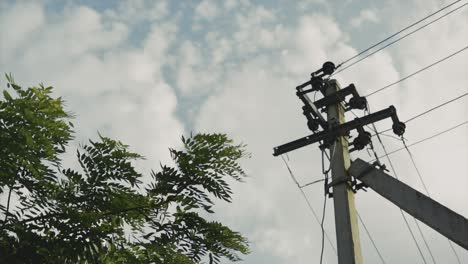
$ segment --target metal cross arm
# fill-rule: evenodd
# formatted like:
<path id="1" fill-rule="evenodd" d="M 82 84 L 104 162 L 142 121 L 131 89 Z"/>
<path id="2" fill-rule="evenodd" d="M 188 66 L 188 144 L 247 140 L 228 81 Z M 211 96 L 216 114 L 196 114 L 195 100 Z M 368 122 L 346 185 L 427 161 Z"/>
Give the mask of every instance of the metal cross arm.
<path id="1" fill-rule="evenodd" d="M 349 86 L 342 89 L 332 94 L 327 96 L 314 102 L 315 105 L 318 109 L 342 102 L 346 96 L 350 95 L 354 96 L 350 100 L 348 104 L 351 109 L 367 109 L 367 100 L 359 95 L 354 84 L 350 84 Z"/>
<path id="2" fill-rule="evenodd" d="M 385 173 L 384 171 L 375 168 L 370 164 L 360 159 L 355 159 L 348 170 L 348 173 L 361 181 L 370 188 L 399 207 L 406 212 L 448 238 L 462 247 L 468 250 L 468 219 L 444 206 L 436 201 Z"/>
<path id="3" fill-rule="evenodd" d="M 379 121 L 386 118 L 391 117 L 394 123 L 396 119 L 399 123 L 395 108 L 391 106 L 386 109 L 365 116 L 331 128 L 293 141 L 280 146 L 274 148 L 273 156 L 277 156 L 302 147 L 318 142 L 322 140 L 333 139 L 339 136 L 347 135 L 350 131 L 366 125 L 372 123 Z M 404 128 L 403 131 L 397 131 L 403 134 L 404 132 Z"/>

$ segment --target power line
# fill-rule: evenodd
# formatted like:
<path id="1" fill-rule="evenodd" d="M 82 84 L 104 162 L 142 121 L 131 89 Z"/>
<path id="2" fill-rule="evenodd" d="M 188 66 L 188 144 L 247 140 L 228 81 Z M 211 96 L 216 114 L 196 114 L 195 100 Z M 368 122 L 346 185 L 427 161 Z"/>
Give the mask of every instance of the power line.
<path id="1" fill-rule="evenodd" d="M 321 179 L 317 180 L 310 182 L 306 184 L 301 185 L 300 188 L 303 188 L 307 186 L 315 184 L 326 180 L 324 179 Z"/>
<path id="2" fill-rule="evenodd" d="M 426 185 L 420 172 L 420 171 L 417 166 L 413 155 L 409 149 L 405 141 L 402 138 L 402 142 L 410 157 L 410 159 L 416 171 L 420 181 L 428 197 L 430 197 L 430 194 L 428 189 Z"/>
<path id="3" fill-rule="evenodd" d="M 399 208 L 399 210 L 404 221 L 417 248 L 422 259 L 425 264 L 427 264 L 427 263 L 418 242 L 417 241 L 413 232 L 401 208 Z M 390 158 L 385 146 L 382 141 L 376 128 L 375 127 L 374 123 L 372 123 L 374 130 L 376 133 L 378 139 L 384 151 L 386 157 L 388 161 L 394 175 L 397 180 L 398 178 L 396 171 Z"/>
<path id="4" fill-rule="evenodd" d="M 468 92 L 465 92 L 465 93 L 449 100 L 443 103 L 429 109 L 408 119 L 409 120 L 404 121 L 404 123 L 407 123 L 412 121 L 435 110 L 444 106 L 460 99 L 468 95 Z M 390 128 L 382 131 L 377 132 L 379 133 L 384 133 L 389 131 L 393 129 Z"/>
<path id="5" fill-rule="evenodd" d="M 410 156 L 411 161 L 416 171 L 426 193 L 430 197 L 428 189 L 423 179 L 420 171 L 417 166 L 413 156 L 409 149 L 409 147 L 413 146 L 439 136 L 466 124 L 468 124 L 468 120 L 457 125 L 431 136 L 421 140 L 409 145 L 408 146 L 402 137 L 401 140 L 404 144 L 404 148 L 397 149 L 391 152 L 387 152 L 385 147 L 379 136 L 380 133 L 388 131 L 389 129 L 381 132 L 377 132 L 374 124 L 374 130 L 382 146 L 386 156 L 389 161 L 393 171 L 396 177 L 396 173 L 389 158 L 389 155 L 402 150 L 406 149 Z M 422 113 L 415 116 L 407 120 L 406 123 L 415 119 L 443 106 L 453 102 L 467 95 L 468 95 L 468 92 L 452 99 L 432 108 L 427 110 Z M 433 262 L 436 263 L 434 257 L 424 236 L 418 223 L 414 217 L 413 218 L 418 229 L 429 252 Z M 457 262 L 461 264 L 459 257 L 457 253 L 450 240 L 447 240 L 451 249 L 453 252 L 457 260 Z M 376 157 L 376 161 L 385 156 L 379 156 L 381 157 Z M 406 218 L 405 221 L 407 223 Z"/>
<path id="6" fill-rule="evenodd" d="M 324 176 L 325 183 L 324 184 L 324 199 L 323 206 L 322 217 L 320 225 L 322 230 L 321 249 L 320 260 L 320 264 L 322 264 L 323 260 L 324 246 L 324 236 L 325 232 L 324 227 L 324 222 L 326 214 L 326 207 L 328 182 L 328 173 L 330 172 L 331 168 L 331 164 L 333 160 L 335 152 L 336 144 L 334 144 L 330 154 L 329 158 L 327 154 L 327 157 L 329 161 L 329 167 L 326 171 L 325 168 L 325 159 L 326 151 L 322 149 L 322 154 L 321 156 L 322 160 L 321 165 L 322 163 L 322 172 Z"/>
<path id="7" fill-rule="evenodd" d="M 410 159 L 415 169 L 423 187 L 428 197 L 431 197 L 428 189 L 424 181 L 420 171 L 417 166 L 413 155 L 409 149 L 406 143 L 402 137 L 402 141 L 405 148 L 410 157 Z M 447 241 L 453 252 L 459 264 L 461 264 L 459 257 L 452 244 L 450 240 L 448 238 Z M 436 262 L 435 261 L 433 256 L 431 252 L 431 256 L 434 262 Z"/>
<path id="8" fill-rule="evenodd" d="M 308 207 L 312 213 L 317 223 L 320 225 L 320 221 L 321 222 L 317 214 L 313 208 L 307 197 L 304 192 L 300 186 L 300 185 L 293 173 L 288 163 L 284 158 L 282 155 L 281 157 L 287 168 L 292 179 L 297 186 L 301 193 L 308 206 Z M 331 241 L 331 240 L 326 231 L 323 230 L 323 232 L 330 245 L 335 253 L 336 255 L 337 253 L 336 249 Z"/>
<path id="9" fill-rule="evenodd" d="M 401 208 L 399 208 L 400 213 L 416 246 L 421 257 L 424 263 L 427 264 L 426 260 L 411 228 Z M 380 135 L 376 128 L 374 123 L 371 123 L 372 127 L 386 155 L 387 160 L 388 160 L 394 175 L 397 180 L 398 178 L 396 171 L 387 152 L 385 145 L 384 145 L 382 139 L 381 141 Z M 379 158 L 376 153 L 374 148 L 371 144 L 371 148 L 374 153 L 376 159 L 380 164 Z M 421 235 L 423 238 L 426 245 L 427 246 L 427 243 L 421 230 L 416 221 L 416 225 L 417 225 Z M 370 107 L 368 104 L 367 110 L 370 115 L 371 112 Z M 428 248 L 430 252 L 430 250 L 428 246 L 427 248 Z M 431 255 L 432 257 L 432 252 Z"/>
<path id="10" fill-rule="evenodd" d="M 435 264 L 437 263 L 433 255 L 431 248 L 430 248 L 425 236 L 420 227 L 419 222 L 415 219 L 417 218 L 413 217 L 414 222 L 423 240 L 425 246 L 428 251 L 433 263 Z"/>
<path id="11" fill-rule="evenodd" d="M 356 58 L 370 50 L 379 45 L 391 39 L 401 33 L 427 19 L 437 14 L 455 4 L 461 1 L 462 0 L 457 0 L 447 5 L 433 13 L 430 14 L 425 17 L 402 29 L 398 31 L 386 38 L 374 44 L 366 49 L 351 57 L 340 63 L 338 67 Z"/>
<path id="12" fill-rule="evenodd" d="M 468 124 L 468 120 L 442 131 L 426 138 L 420 140 L 406 146 L 409 148 L 416 145 L 432 139 L 441 135 L 449 132 L 464 125 Z M 405 147 L 390 151 L 392 152 L 388 152 L 388 155 L 390 155 L 405 149 Z M 385 156 L 383 156 L 378 157 L 381 158 Z"/>
<path id="13" fill-rule="evenodd" d="M 371 234 L 367 228 L 359 213 L 357 211 L 357 215 L 359 220 L 363 226 L 365 231 L 371 242 L 378 255 L 381 260 L 381 262 L 385 264 L 386 263 L 377 247 L 374 240 L 371 235 Z"/>
<path id="14" fill-rule="evenodd" d="M 365 59 L 377 53 L 386 48 L 403 39 L 430 25 L 436 22 L 454 12 L 458 10 L 467 5 L 468 5 L 468 2 L 454 9 L 435 19 L 430 22 L 423 25 L 423 26 L 419 27 L 416 29 L 391 42 L 376 50 L 375 51 L 368 54 L 360 59 L 356 61 L 336 72 L 331 75 L 330 77 L 335 75 L 351 67 Z"/>
<path id="15" fill-rule="evenodd" d="M 468 92 L 467 92 L 463 94 L 450 100 L 443 103 L 439 105 L 425 111 L 405 121 L 406 123 L 418 118 L 430 112 L 439 108 L 455 101 L 464 97 L 468 95 Z"/>
<path id="16" fill-rule="evenodd" d="M 404 77 L 394 82 L 387 85 L 372 92 L 365 96 L 368 97 L 382 91 L 391 87 L 401 82 L 418 74 L 452 57 L 458 54 L 467 49 L 468 49 L 468 46 L 465 46 L 465 47 L 441 59 L 423 68 Z"/>
<path id="17" fill-rule="evenodd" d="M 326 206 L 327 196 L 325 192 L 323 205 L 322 216 L 321 223 L 320 223 L 322 231 L 321 248 L 320 260 L 320 264 L 322 264 L 323 259 L 324 247 L 324 231 L 325 233 L 324 227 L 324 223 L 326 210 Z M 326 174 L 325 177 L 328 177 Z M 327 188 L 327 186 L 324 187 Z"/>

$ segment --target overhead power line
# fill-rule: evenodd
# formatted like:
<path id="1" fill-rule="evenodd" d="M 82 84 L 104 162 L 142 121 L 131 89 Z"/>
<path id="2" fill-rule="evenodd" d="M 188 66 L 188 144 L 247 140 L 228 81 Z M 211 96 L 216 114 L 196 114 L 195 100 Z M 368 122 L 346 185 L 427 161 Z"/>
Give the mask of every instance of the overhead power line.
<path id="1" fill-rule="evenodd" d="M 432 24 L 449 15 L 467 5 L 468 5 L 468 2 L 456 8 L 433 20 L 402 36 L 391 42 L 372 52 L 354 62 L 347 66 L 337 71 L 330 76 L 330 77 L 335 75 L 351 67 L 365 59 L 377 53 L 399 41 L 409 36 L 426 27 Z"/>
<path id="2" fill-rule="evenodd" d="M 427 264 L 426 260 L 417 240 L 404 214 L 402 209 L 400 207 L 399 209 L 400 213 L 411 236 L 416 246 L 421 258 L 425 264 Z M 379 135 L 379 133 L 376 128 L 374 123 L 372 123 L 373 128 L 376 133 L 378 140 L 381 145 L 387 159 L 391 168 L 395 178 L 399 179 L 395 169 L 384 144 Z M 423 236 L 421 231 L 418 225 L 418 228 L 424 240 L 425 240 L 424 236 Z M 379 156 L 377 160 L 380 158 Z"/>
<path id="3" fill-rule="evenodd" d="M 438 264 L 437 263 L 435 259 L 431 249 L 427 241 L 425 236 L 420 227 L 419 223 L 415 217 L 413 217 L 414 222 L 423 240 L 425 246 L 428 251 L 432 261 L 434 264 Z"/>
<path id="4" fill-rule="evenodd" d="M 330 157 L 326 156 L 329 160 L 330 164 L 328 169 L 325 169 L 325 159 L 326 151 L 322 149 L 321 161 L 322 159 L 321 165 L 322 163 L 322 172 L 324 176 L 325 183 L 324 184 L 324 200 L 323 205 L 322 216 L 320 224 L 322 232 L 321 245 L 320 264 L 324 263 L 323 262 L 324 244 L 324 237 L 325 231 L 324 226 L 324 222 L 326 214 L 327 196 L 328 181 L 329 177 L 328 173 L 330 172 L 331 168 L 331 164 L 333 160 L 336 148 L 336 144 L 334 144 L 332 150 L 330 150 Z"/>
<path id="5" fill-rule="evenodd" d="M 457 0 L 432 13 L 421 19 L 405 27 L 386 38 L 374 44 L 366 49 L 351 57 L 340 63 L 339 66 L 341 66 L 365 53 L 370 50 L 383 43 L 391 39 L 401 33 L 414 26 L 431 17 L 452 6 L 457 3 L 461 1 L 462 0 Z"/>
<path id="6" fill-rule="evenodd" d="M 456 101 L 468 95 L 468 92 L 465 92 L 465 93 L 461 95 L 447 101 L 443 103 L 429 109 L 408 119 L 409 120 L 404 121 L 404 123 L 407 123 L 412 121 L 433 111 L 444 106 Z M 380 133 L 384 133 L 389 131 L 393 129 L 390 129 L 392 128 L 377 132 Z"/>
<path id="7" fill-rule="evenodd" d="M 467 92 L 463 94 L 450 100 L 443 103 L 427 110 L 405 121 L 406 123 L 414 120 L 428 113 L 446 105 L 458 100 L 468 95 L 468 92 Z"/>
<path id="8" fill-rule="evenodd" d="M 419 144 L 432 139 L 439 136 L 449 132 L 462 126 L 468 124 L 468 120 L 466 121 L 465 121 L 447 129 L 433 135 L 420 140 L 406 146 L 409 148 L 411 147 Z M 387 153 L 390 155 L 405 149 L 405 147 L 402 147 L 404 148 L 400 148 Z M 381 158 L 385 156 L 383 156 L 378 157 Z"/>
<path id="9" fill-rule="evenodd" d="M 416 164 L 416 163 L 415 159 L 412 153 L 409 149 L 404 139 L 402 137 L 402 140 L 401 140 L 406 150 L 409 155 L 411 161 L 416 172 L 425 191 L 427 196 L 431 198 L 431 196 L 424 180 L 422 176 L 421 172 Z M 461 264 L 459 257 L 457 253 L 450 240 L 447 237 L 447 241 L 452 251 L 452 252 L 457 260 L 458 263 Z M 435 263 L 435 259 L 430 250 L 428 251 L 431 253 L 431 257 L 434 263 Z M 427 243 L 426 246 L 428 247 Z"/>
<path id="10" fill-rule="evenodd" d="M 320 263 L 321 264 L 323 263 L 324 244 L 324 233 L 325 231 L 324 226 L 324 222 L 326 214 L 326 205 L 327 197 L 326 192 L 323 198 L 324 198 L 323 205 L 322 216 L 320 224 L 322 232 L 321 246 Z M 328 175 L 325 175 L 325 177 L 328 177 Z M 327 186 L 324 187 L 327 188 Z"/>
<path id="11" fill-rule="evenodd" d="M 375 242 L 370 232 L 366 226 L 365 223 L 361 217 L 359 213 L 357 213 L 358 218 L 362 225 L 363 225 L 364 229 L 370 240 L 380 259 L 383 264 L 385 264 L 386 263 L 379 250 L 377 247 Z"/>
<path id="12" fill-rule="evenodd" d="M 365 96 L 368 97 L 375 94 L 380 92 L 393 86 L 422 72 L 446 60 L 468 49 L 468 46 L 465 46 L 465 47 L 441 59 L 427 66 L 423 67 L 423 68 L 404 77 L 396 81 L 376 90 Z"/>
<path id="13" fill-rule="evenodd" d="M 288 163 L 284 157 L 282 155 L 281 157 L 282 159 L 285 164 L 292 179 L 295 183 L 300 191 L 315 219 L 318 224 L 322 227 L 321 225 L 321 221 L 318 216 L 318 215 L 315 211 L 301 187 L 290 167 Z M 330 245 L 335 253 L 336 255 L 337 253 L 336 249 L 335 247 L 331 241 L 330 237 L 329 237 L 327 232 L 322 229 L 325 236 Z"/>

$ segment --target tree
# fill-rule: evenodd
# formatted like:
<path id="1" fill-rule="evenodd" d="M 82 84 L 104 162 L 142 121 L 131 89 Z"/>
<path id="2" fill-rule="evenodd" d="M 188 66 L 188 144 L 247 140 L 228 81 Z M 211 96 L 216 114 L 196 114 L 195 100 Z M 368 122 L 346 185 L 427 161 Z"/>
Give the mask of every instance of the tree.
<path id="1" fill-rule="evenodd" d="M 60 157 L 72 136 L 71 114 L 64 111 L 62 98 L 52 98 L 52 87 L 41 86 L 24 89 L 15 83 L 11 75 L 7 75 L 8 89 L 3 91 L 3 98 L 0 103 L 0 193 L 4 198 L 0 210 L 4 216 L 0 221 L 0 263 L 183 263 L 198 263 L 206 259 L 210 263 L 219 263 L 223 257 L 233 261 L 240 261 L 240 254 L 249 254 L 248 241 L 240 234 L 218 222 L 205 219 L 201 214 L 212 213 L 215 199 L 230 202 L 232 193 L 226 180 L 230 178 L 240 182 L 246 175 L 237 161 L 247 155 L 244 145 L 237 145 L 224 134 L 198 134 L 182 139 L 184 149 L 169 149 L 175 167 L 161 165 L 159 171 L 152 171 L 150 183 L 142 183 L 142 174 L 134 167 L 133 162 L 144 157 L 130 151 L 128 146 L 118 141 L 100 135 L 97 141 L 91 141 L 78 149 L 76 154 L 81 170 L 63 168 Z"/>

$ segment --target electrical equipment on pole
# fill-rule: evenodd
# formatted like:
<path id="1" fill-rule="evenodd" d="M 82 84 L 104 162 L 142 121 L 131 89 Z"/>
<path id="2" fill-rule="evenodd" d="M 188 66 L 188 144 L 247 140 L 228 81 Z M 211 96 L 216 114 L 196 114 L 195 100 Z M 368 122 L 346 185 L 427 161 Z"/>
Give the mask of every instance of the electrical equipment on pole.
<path id="1" fill-rule="evenodd" d="M 336 69 L 334 63 L 326 61 L 320 69 L 312 73 L 310 80 L 296 87 L 296 94 L 303 103 L 302 110 L 312 134 L 279 146 L 275 147 L 273 155 L 277 156 L 317 142 L 321 151 L 329 149 L 332 177 L 331 183 L 325 182 L 327 195 L 334 198 L 335 223 L 339 264 L 361 264 L 362 260 L 354 197 L 356 191 L 365 187 L 369 187 L 407 212 L 463 247 L 467 249 L 468 233 L 468 220 L 462 216 L 450 210 L 395 179 L 387 177 L 381 170 L 386 167 L 382 164 L 370 164 L 361 160 L 351 161 L 349 157 L 349 152 L 361 150 L 371 143 L 371 134 L 365 130 L 366 126 L 387 118 L 393 121 L 392 130 L 396 135 L 401 137 L 405 133 L 406 125 L 399 120 L 394 106 L 390 106 L 377 112 L 363 116 L 347 122 L 344 120 L 345 112 L 355 110 L 367 110 L 367 99 L 359 94 L 355 86 L 351 84 L 342 89 L 336 80 L 330 78 Z M 324 97 L 313 102 L 307 94 L 320 92 Z M 352 130 L 357 131 L 357 135 L 350 144 L 348 139 Z M 420 197 L 417 205 L 404 197 Z M 430 218 L 431 212 L 436 212 L 443 215 L 435 218 Z M 384 186 L 379 181 L 387 181 L 389 186 Z M 327 113 L 325 118 L 321 113 Z M 441 225 L 450 225 L 445 228 Z M 380 170 L 374 169 L 379 166 Z M 348 146 L 352 146 L 351 151 Z M 461 234 L 456 231 L 461 230 Z M 424 212 L 420 210 L 429 210 Z"/>

